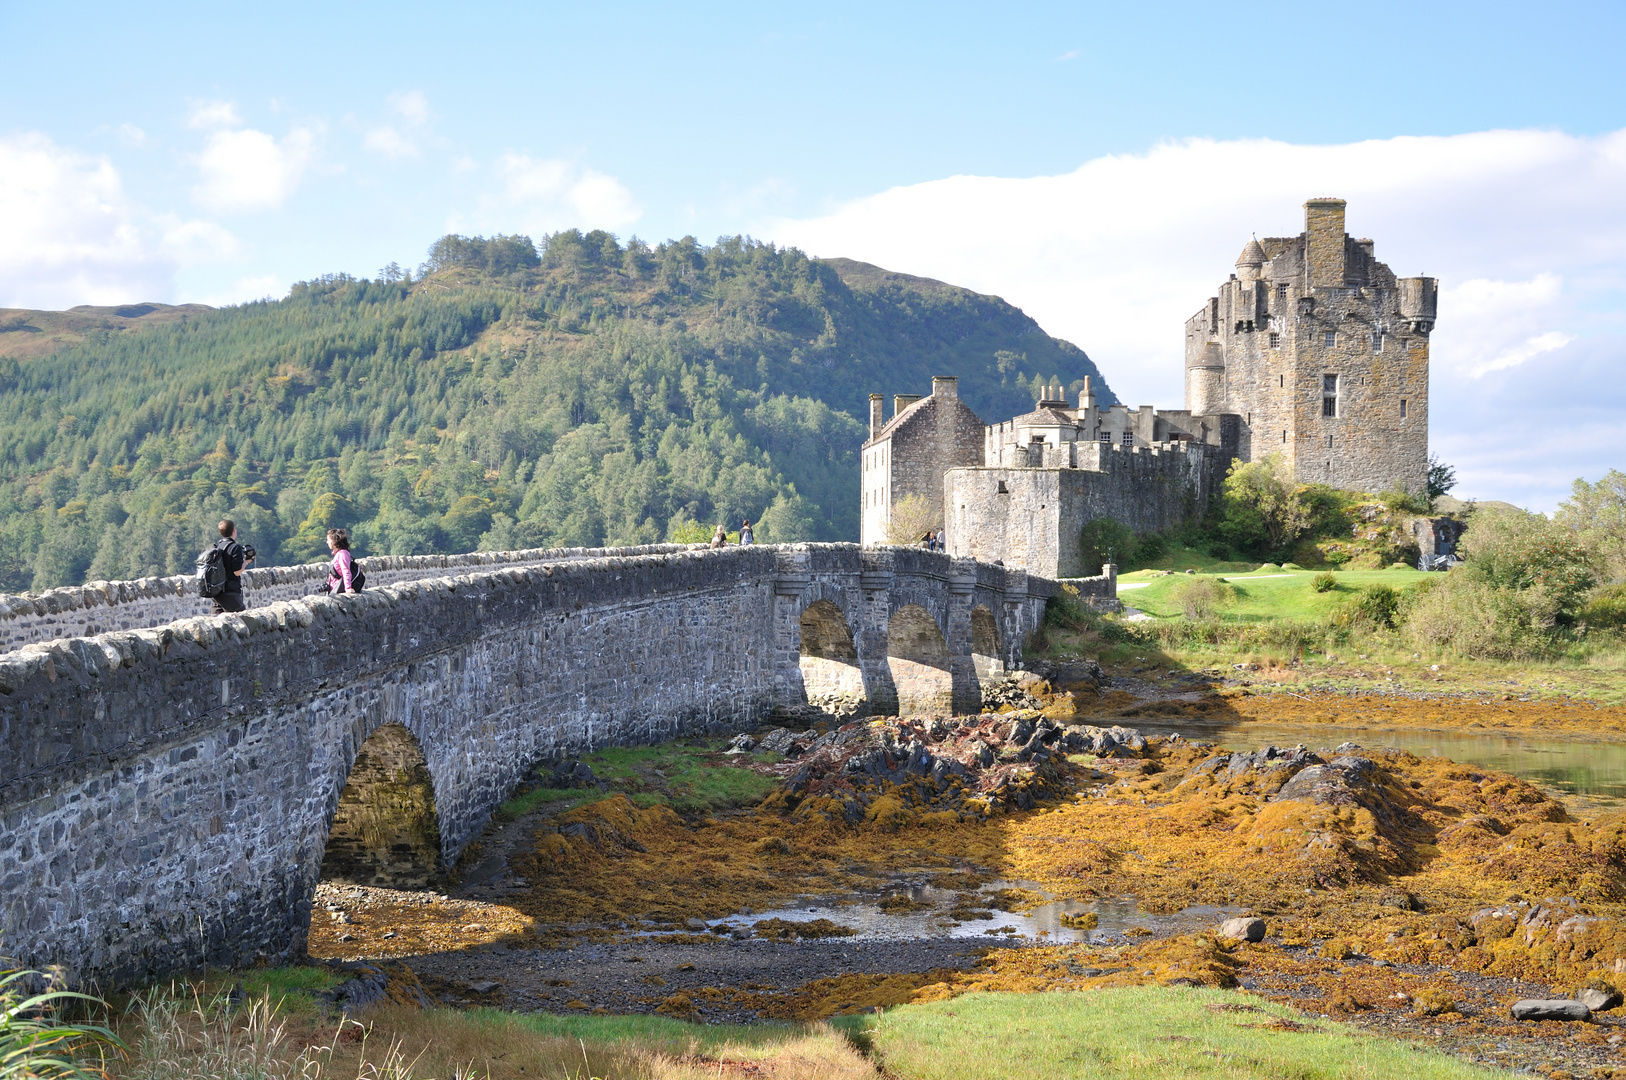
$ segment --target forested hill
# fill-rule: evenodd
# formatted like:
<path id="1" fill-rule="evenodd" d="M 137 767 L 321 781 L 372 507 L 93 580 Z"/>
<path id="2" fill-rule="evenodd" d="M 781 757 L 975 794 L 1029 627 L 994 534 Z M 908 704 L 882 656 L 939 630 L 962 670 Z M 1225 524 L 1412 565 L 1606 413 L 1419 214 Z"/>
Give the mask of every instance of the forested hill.
<path id="1" fill-rule="evenodd" d="M 350 526 L 360 554 L 632 543 L 707 534 L 718 519 L 752 518 L 759 540 L 855 540 L 858 526 L 857 450 L 866 435 L 868 394 L 927 393 L 931 374 L 959 374 L 961 395 L 988 421 L 1031 409 L 1036 386 L 1091 377 L 1101 398 L 1114 400 L 1088 357 L 1000 299 L 846 260 L 819 260 L 736 237 L 707 248 L 690 238 L 656 247 L 574 230 L 548 237 L 539 252 L 526 237 L 442 238 L 415 280 L 393 268 L 375 281 L 337 275 L 295 285 L 287 298 L 216 310 L 144 304 L 58 313 L 0 310 L 0 588 L 12 590 L 188 570 L 219 517 L 232 516 L 268 565 L 321 557 L 326 527 Z"/>

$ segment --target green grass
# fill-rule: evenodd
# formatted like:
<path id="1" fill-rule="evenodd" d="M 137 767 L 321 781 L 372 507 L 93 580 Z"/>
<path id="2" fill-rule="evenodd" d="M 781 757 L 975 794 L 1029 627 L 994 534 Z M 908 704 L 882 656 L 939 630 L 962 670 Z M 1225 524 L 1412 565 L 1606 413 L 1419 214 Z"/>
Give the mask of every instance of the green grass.
<path id="1" fill-rule="evenodd" d="M 1182 610 L 1176 592 L 1180 582 L 1207 577 L 1223 577 L 1236 591 L 1235 599 L 1221 610 L 1220 617 L 1228 621 L 1255 622 L 1280 619 L 1321 620 L 1369 585 L 1382 584 L 1398 590 L 1413 586 L 1428 576 L 1417 570 L 1334 571 L 1337 587 L 1325 592 L 1316 592 L 1311 585 L 1318 572 L 1287 571 L 1272 567 L 1240 573 L 1160 576 L 1156 571 L 1140 571 L 1120 576 L 1120 599 L 1124 604 L 1160 618 L 1179 616 Z M 1121 585 L 1148 582 L 1145 588 L 1122 590 Z"/>
<path id="2" fill-rule="evenodd" d="M 777 781 L 740 765 L 776 761 L 775 755 L 722 756 L 725 740 L 682 740 L 649 747 L 609 747 L 582 758 L 598 779 L 607 782 L 610 790 L 538 788 L 515 797 L 500 805 L 497 815 L 511 821 L 544 805 L 565 800 L 592 802 L 611 794 L 624 793 L 638 806 L 667 805 L 684 814 L 705 814 L 755 804 L 776 788 Z M 551 775 L 547 770 L 539 770 L 541 776 Z"/>
<path id="3" fill-rule="evenodd" d="M 1219 559 L 1192 548 L 1171 545 L 1163 556 L 1151 562 L 1144 564 L 1143 569 L 1173 570 L 1183 572 L 1188 569 L 1193 569 L 1200 573 L 1239 573 L 1251 570 L 1259 564 L 1255 562 Z"/>
<path id="4" fill-rule="evenodd" d="M 517 1026 L 537 1035 L 606 1043 L 633 1041 L 658 1052 L 681 1054 L 696 1048 L 710 1050 L 726 1045 L 741 1046 L 769 1046 L 806 1034 L 810 1025 L 785 1023 L 728 1024 L 701 1024 L 654 1015 L 575 1015 L 540 1013 L 519 1014 L 493 1009 L 473 1009 L 460 1014 L 474 1026 L 488 1025 L 494 1029 Z"/>
<path id="5" fill-rule="evenodd" d="M 966 995 L 946 1001 L 900 1007 L 867 1021 L 862 1029 L 890 1075 L 916 1080 L 1045 1080 L 1086 1075 L 1090 1080 L 1287 1077 L 1299 1080 L 1412 1080 L 1465 1080 L 1508 1075 L 1332 1022 L 1304 1018 L 1281 1006 L 1236 993 L 1192 988 L 1147 988 L 1042 994 L 988 993 Z M 1304 1025 L 1302 1031 L 1266 1027 L 1273 1019 Z"/>

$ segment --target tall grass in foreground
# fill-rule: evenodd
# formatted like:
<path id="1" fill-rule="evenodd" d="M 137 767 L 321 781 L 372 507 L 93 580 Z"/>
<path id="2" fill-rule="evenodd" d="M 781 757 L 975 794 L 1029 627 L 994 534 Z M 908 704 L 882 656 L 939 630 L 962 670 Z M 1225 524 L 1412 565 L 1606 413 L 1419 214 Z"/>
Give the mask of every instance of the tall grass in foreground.
<path id="1" fill-rule="evenodd" d="M 915 1080 L 1053 1080 L 1060 1077 L 1088 1077 L 1092 1080 L 1204 1080 L 1223 1078 L 1291 1077 L 1321 1080 L 1483 1080 L 1508 1075 L 1330 1021 L 1308 1019 L 1284 1007 L 1242 994 L 1194 988 L 1141 987 L 1078 993 L 974 993 L 944 1001 L 903 1007 L 869 1019 L 864 1030 L 889 1075 Z"/>
<path id="2" fill-rule="evenodd" d="M 103 1004 L 90 996 L 61 989 L 59 978 L 54 974 L 23 970 L 0 972 L 0 1077 L 28 1080 L 74 1080 L 101 1076 L 103 1071 L 82 1062 L 94 1048 L 123 1049 L 123 1045 L 111 1030 L 99 1025 L 69 1023 L 59 1018 L 64 1006 Z M 34 993 L 30 988 L 43 982 L 44 989 Z"/>
<path id="3" fill-rule="evenodd" d="M 124 1080 L 529 1080 L 697 1080 L 761 1070 L 780 1080 L 876 1080 L 873 1067 L 840 1035 L 826 1025 L 703 1026 L 652 1016 L 559 1016 L 385 1006 L 365 1012 L 357 1019 L 331 1019 L 312 1009 L 295 1007 L 270 993 L 238 1002 L 229 994 L 167 988 L 149 990 L 131 1001 L 124 1021 L 134 1048 L 130 1062 L 113 1073 Z"/>

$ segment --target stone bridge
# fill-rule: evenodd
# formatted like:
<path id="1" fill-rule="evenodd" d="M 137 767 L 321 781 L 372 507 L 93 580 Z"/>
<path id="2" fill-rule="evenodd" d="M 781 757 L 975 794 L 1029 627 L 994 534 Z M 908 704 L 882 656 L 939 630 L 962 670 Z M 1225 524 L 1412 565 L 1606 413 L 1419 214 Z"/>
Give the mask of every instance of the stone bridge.
<path id="1" fill-rule="evenodd" d="M 314 889 L 323 872 L 352 880 L 423 880 L 452 863 L 536 764 L 610 744 L 650 743 L 687 733 L 752 730 L 781 707 L 831 697 L 864 698 L 871 713 L 975 711 L 983 679 L 1014 662 L 1058 585 L 1017 571 L 915 549 L 803 544 L 707 550 L 667 547 L 362 560 L 372 587 L 359 595 L 300 596 L 326 573 L 320 566 L 251 572 L 247 613 L 199 616 L 184 579 L 151 579 L 0 599 L 0 632 L 11 652 L 0 656 L 0 950 L 30 964 L 62 963 L 77 979 L 115 987 L 185 968 L 285 962 L 303 955 Z"/>

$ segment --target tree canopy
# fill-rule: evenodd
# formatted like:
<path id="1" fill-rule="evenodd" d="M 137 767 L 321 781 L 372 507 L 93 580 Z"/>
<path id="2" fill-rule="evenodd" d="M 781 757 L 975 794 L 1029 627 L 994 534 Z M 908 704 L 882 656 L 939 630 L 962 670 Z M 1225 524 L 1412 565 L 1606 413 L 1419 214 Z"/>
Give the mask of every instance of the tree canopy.
<path id="1" fill-rule="evenodd" d="M 707 247 L 690 238 L 656 245 L 571 229 L 534 244 L 527 236 L 442 237 L 414 279 L 393 264 L 374 281 L 335 273 L 295 285 L 286 298 L 215 310 L 141 305 L 126 329 L 92 328 L 40 345 L 44 312 L 0 329 L 0 586 L 11 590 L 179 572 L 190 566 L 220 517 L 232 516 L 267 565 L 321 558 L 326 527 L 349 526 L 359 554 L 653 542 L 750 517 L 759 541 L 857 539 L 858 459 L 869 392 L 923 392 L 933 374 L 959 374 L 961 396 L 990 420 L 1028 410 L 1038 386 L 1092 376 L 1099 398 L 1115 401 L 1088 357 L 1000 299 L 843 260 L 824 261 L 736 236 Z"/>

